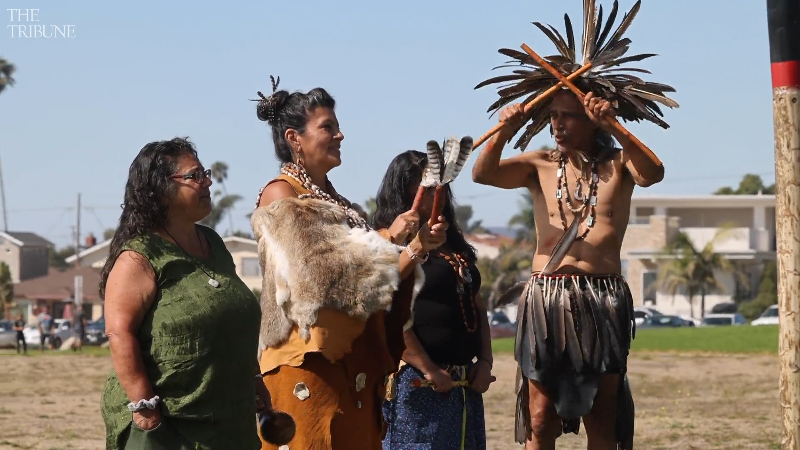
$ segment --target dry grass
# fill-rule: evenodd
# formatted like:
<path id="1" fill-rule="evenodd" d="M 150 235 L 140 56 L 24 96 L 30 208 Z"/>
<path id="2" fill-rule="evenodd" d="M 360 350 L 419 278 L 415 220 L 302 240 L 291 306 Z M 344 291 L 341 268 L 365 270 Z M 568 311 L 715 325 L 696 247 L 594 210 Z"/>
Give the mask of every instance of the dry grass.
<path id="1" fill-rule="evenodd" d="M 780 449 L 780 413 L 778 403 L 778 361 L 776 356 L 760 355 L 716 355 L 639 353 L 632 354 L 629 371 L 637 409 L 636 448 L 644 449 Z M 0 355 L 0 450 L 21 449 L 51 450 L 62 449 L 94 450 L 104 448 L 104 428 L 99 409 L 100 394 L 111 364 L 108 356 L 76 355 L 71 354 L 25 357 Z M 489 448 L 493 450 L 520 448 L 513 441 L 513 420 L 514 406 L 513 387 L 515 368 L 513 358 L 507 354 L 497 354 L 495 374 L 499 379 L 485 396 Z M 570 435 L 559 438 L 558 449 L 585 449 L 585 432 L 578 436 Z"/>

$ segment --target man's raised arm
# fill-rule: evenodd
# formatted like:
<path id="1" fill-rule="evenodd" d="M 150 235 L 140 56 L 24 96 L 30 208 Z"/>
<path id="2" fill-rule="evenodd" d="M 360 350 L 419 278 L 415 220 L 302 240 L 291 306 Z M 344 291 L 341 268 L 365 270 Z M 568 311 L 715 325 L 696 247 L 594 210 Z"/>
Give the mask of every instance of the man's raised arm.
<path id="1" fill-rule="evenodd" d="M 514 189 L 528 186 L 529 177 L 535 173 L 535 167 L 532 160 L 532 153 L 524 153 L 501 161 L 502 151 L 507 141 L 512 137 L 515 129 L 512 124 L 520 122 L 523 115 L 522 110 L 522 105 L 517 104 L 509 107 L 502 111 L 500 115 L 500 122 L 510 122 L 509 126 L 504 127 L 492 137 L 478 156 L 473 167 L 472 174 L 473 181 L 479 184 L 489 185 L 504 189 Z"/>

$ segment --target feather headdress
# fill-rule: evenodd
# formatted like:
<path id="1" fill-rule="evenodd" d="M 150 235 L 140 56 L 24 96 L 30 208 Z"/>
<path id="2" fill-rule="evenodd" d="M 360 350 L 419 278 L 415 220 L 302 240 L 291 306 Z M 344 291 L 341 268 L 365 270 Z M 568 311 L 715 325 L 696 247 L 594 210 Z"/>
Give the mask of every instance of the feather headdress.
<path id="1" fill-rule="evenodd" d="M 679 107 L 677 103 L 666 96 L 664 92 L 676 92 L 671 86 L 642 80 L 631 73 L 651 73 L 645 69 L 622 66 L 627 63 L 640 61 L 657 55 L 648 53 L 626 56 L 631 40 L 623 35 L 627 31 L 640 8 L 641 0 L 637 1 L 612 34 L 611 30 L 618 13 L 618 1 L 614 0 L 613 7 L 604 24 L 602 6 L 595 8 L 595 0 L 584 0 L 584 21 L 580 63 L 577 59 L 575 38 L 571 21 L 568 14 L 564 15 L 566 40 L 553 26 L 533 22 L 555 45 L 559 54 L 543 58 L 566 76 L 574 72 L 590 61 L 593 67 L 573 81 L 576 87 L 587 93 L 591 92 L 611 102 L 617 112 L 618 117 L 625 121 L 650 121 L 666 129 L 670 126 L 660 118 L 664 116 L 658 104 L 673 108 Z M 519 99 L 526 104 L 560 81 L 542 67 L 526 53 L 502 47 L 498 52 L 514 59 L 499 67 L 516 67 L 512 74 L 499 76 L 484 81 L 477 85 L 476 89 L 492 84 L 506 83 L 498 88 L 499 99 L 489 107 L 488 112 L 497 112 L 503 107 Z M 529 124 L 514 147 L 524 151 L 532 138 L 550 122 L 548 112 L 552 99 L 548 98 L 532 108 L 528 113 L 525 122 Z"/>

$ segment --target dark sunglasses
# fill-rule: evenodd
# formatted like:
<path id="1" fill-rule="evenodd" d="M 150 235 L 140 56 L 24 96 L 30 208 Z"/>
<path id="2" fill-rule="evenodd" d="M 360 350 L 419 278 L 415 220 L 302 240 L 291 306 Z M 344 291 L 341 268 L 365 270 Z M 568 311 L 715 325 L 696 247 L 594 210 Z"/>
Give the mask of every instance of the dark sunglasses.
<path id="1" fill-rule="evenodd" d="M 186 180 L 190 179 L 194 179 L 195 183 L 202 184 L 205 180 L 211 176 L 211 169 L 206 169 L 204 170 L 198 170 L 194 172 L 180 175 L 180 174 L 173 175 L 169 178 L 181 179 Z"/>

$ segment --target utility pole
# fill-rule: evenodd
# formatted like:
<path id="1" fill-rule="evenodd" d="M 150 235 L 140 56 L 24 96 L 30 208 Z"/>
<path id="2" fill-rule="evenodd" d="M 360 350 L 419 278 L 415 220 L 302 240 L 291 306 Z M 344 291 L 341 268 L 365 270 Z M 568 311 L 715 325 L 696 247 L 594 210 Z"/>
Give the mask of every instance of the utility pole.
<path id="1" fill-rule="evenodd" d="M 800 209 L 800 0 L 767 0 L 769 42 L 773 92 L 773 106 L 775 149 L 777 265 L 778 269 L 779 335 L 780 374 L 779 380 L 780 400 L 782 416 L 782 450 L 800 450 L 800 217 L 798 213 Z"/>
<path id="2" fill-rule="evenodd" d="M 75 237 L 76 267 L 81 267 L 80 254 L 80 226 L 81 204 L 81 195 L 82 194 L 78 193 L 77 204 L 77 220 L 76 224 Z"/>
<path id="3" fill-rule="evenodd" d="M 4 226 L 3 231 L 8 232 L 8 221 L 6 205 L 5 193 L 3 177 L 2 170 L 2 163 L 0 158 L 0 197 L 2 197 L 3 219 L 3 224 Z"/>

